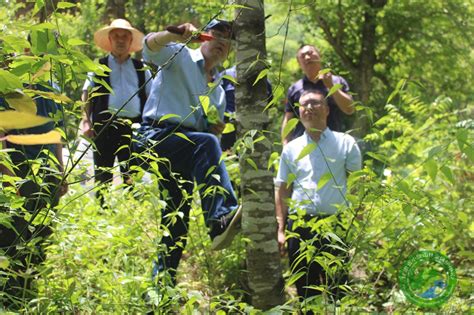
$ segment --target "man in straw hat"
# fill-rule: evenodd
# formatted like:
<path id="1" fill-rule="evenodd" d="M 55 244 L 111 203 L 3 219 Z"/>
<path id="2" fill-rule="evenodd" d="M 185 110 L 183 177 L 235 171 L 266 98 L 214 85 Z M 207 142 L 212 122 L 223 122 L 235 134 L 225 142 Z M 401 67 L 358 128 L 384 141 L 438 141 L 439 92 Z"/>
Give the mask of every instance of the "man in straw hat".
<path id="1" fill-rule="evenodd" d="M 150 81 L 151 73 L 144 69 L 143 63 L 139 60 L 130 57 L 130 53 L 142 50 L 143 33 L 132 27 L 130 23 L 123 19 L 114 19 L 110 25 L 101 29 L 94 34 L 94 40 L 97 46 L 110 53 L 98 61 L 112 69 L 108 76 L 91 75 L 84 85 L 83 90 L 82 100 L 87 102 L 81 124 L 82 131 L 85 136 L 93 139 L 95 146 L 93 155 L 95 175 L 95 179 L 100 183 L 108 183 L 112 181 L 112 173 L 109 169 L 113 167 L 116 156 L 118 158 L 124 183 L 131 184 L 131 180 L 129 176 L 129 162 L 131 155 L 131 138 L 132 134 L 131 123 L 141 122 L 141 115 L 152 84 L 145 84 Z M 89 92 L 93 88 L 97 89 L 89 100 Z M 103 197 L 99 190 L 98 195 L 103 206 L 104 204 Z M 109 85 L 113 91 L 107 90 Z"/>
<path id="2" fill-rule="evenodd" d="M 224 163 L 220 160 L 222 152 L 216 135 L 221 134 L 224 128 L 225 92 L 219 84 L 209 84 L 217 73 L 216 66 L 227 58 L 231 45 L 232 25 L 229 21 L 213 20 L 203 29 L 210 32 L 212 40 L 203 42 L 198 49 L 190 49 L 184 44 L 192 40 L 196 41 L 204 37 L 196 34 L 197 28 L 188 22 L 179 26 L 172 32 L 167 30 L 149 34 L 145 37 L 143 54 L 145 59 L 161 67 L 153 83 L 151 93 L 144 110 L 142 126 L 139 131 L 137 149 L 168 160 L 160 165 L 160 173 L 165 177 L 160 183 L 167 198 L 162 221 L 167 227 L 170 233 L 162 238 L 162 246 L 154 265 L 153 277 L 170 276 L 171 281 L 175 284 L 175 274 L 186 243 L 191 202 L 194 180 L 198 185 L 205 222 L 209 229 L 213 249 L 217 250 L 228 246 L 239 229 L 241 212 Z M 172 215 L 180 212 L 184 216 Z"/>

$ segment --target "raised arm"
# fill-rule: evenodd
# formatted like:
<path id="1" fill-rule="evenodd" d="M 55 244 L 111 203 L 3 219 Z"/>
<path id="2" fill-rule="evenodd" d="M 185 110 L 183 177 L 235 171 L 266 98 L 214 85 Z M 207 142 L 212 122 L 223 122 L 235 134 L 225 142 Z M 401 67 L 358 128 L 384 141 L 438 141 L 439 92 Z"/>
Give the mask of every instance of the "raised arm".
<path id="1" fill-rule="evenodd" d="M 171 42 L 184 42 L 192 36 L 194 31 L 198 31 L 196 27 L 190 23 L 185 23 L 178 26 L 178 28 L 184 29 L 183 34 L 176 34 L 166 31 L 162 31 L 150 34 L 146 38 L 146 44 L 151 51 L 157 52 L 165 46 Z"/>
<path id="2" fill-rule="evenodd" d="M 352 115 L 354 112 L 353 99 L 351 95 L 345 92 L 340 88 L 335 93 L 331 95 L 335 101 L 337 106 L 341 109 L 341 111 L 348 115 Z M 329 71 L 328 73 L 323 74 L 321 77 L 325 86 L 330 90 L 333 86 L 334 85 L 332 75 Z"/>

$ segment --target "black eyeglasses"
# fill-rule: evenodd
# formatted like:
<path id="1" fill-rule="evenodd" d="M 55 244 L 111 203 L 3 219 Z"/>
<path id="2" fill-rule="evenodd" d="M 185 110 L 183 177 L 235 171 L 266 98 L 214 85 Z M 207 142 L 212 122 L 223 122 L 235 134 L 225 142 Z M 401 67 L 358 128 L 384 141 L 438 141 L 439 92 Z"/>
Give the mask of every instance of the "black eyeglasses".
<path id="1" fill-rule="evenodd" d="M 316 107 L 320 106 L 324 104 L 324 101 L 316 100 L 309 100 L 303 103 L 300 103 L 300 106 L 306 108 L 312 107 Z"/>

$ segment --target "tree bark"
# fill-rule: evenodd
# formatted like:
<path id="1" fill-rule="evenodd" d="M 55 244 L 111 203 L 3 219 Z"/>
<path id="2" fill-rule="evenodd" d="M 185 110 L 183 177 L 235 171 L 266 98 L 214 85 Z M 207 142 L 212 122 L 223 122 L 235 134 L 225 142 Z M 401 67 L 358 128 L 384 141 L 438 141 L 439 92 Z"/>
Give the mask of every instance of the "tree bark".
<path id="1" fill-rule="evenodd" d="M 276 237 L 277 225 L 275 215 L 273 178 L 272 173 L 267 167 L 272 148 L 272 143 L 265 135 L 265 130 L 269 130 L 270 121 L 267 112 L 263 111 L 267 104 L 266 77 L 254 84 L 259 74 L 267 68 L 266 62 L 264 5 L 262 0 L 241 0 L 236 2 L 251 9 L 238 9 L 236 13 L 235 28 L 237 43 L 236 53 L 237 71 L 236 104 L 237 118 L 240 122 L 241 132 L 246 137 L 251 137 L 254 141 L 249 141 L 246 151 L 240 153 L 241 180 L 243 213 L 242 227 L 244 236 L 250 240 L 247 249 L 247 271 L 252 306 L 264 310 L 282 304 L 284 300 L 283 282 L 280 259 Z M 254 140 L 262 136 L 264 140 L 258 141 Z"/>

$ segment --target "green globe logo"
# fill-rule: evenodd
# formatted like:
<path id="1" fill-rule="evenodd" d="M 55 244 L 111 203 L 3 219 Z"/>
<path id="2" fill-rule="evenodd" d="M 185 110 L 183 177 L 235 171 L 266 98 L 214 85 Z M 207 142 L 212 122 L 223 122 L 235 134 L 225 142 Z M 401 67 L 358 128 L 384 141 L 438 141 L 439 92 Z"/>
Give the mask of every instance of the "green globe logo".
<path id="1" fill-rule="evenodd" d="M 408 300 L 414 304 L 423 307 L 437 307 L 446 302 L 451 296 L 455 289 L 457 280 L 456 275 L 455 268 L 447 257 L 437 252 L 431 251 L 418 251 L 410 256 L 404 263 L 399 274 L 399 283 L 402 291 Z"/>

